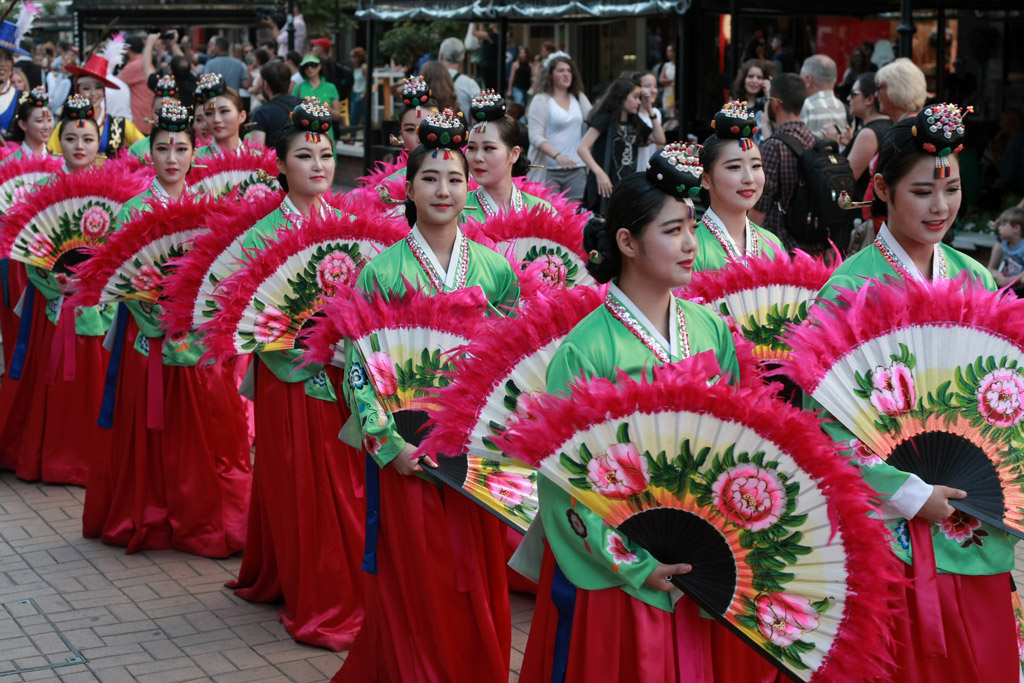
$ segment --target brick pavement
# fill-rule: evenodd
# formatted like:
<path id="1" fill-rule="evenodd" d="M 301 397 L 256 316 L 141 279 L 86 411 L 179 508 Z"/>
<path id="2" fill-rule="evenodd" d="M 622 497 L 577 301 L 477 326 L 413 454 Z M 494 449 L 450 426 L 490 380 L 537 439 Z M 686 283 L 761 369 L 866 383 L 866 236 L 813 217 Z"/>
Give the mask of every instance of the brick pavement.
<path id="1" fill-rule="evenodd" d="M 222 586 L 237 573 L 242 556 L 217 561 L 173 551 L 148 551 L 126 556 L 123 549 L 81 537 L 81 518 L 85 492 L 83 488 L 22 482 L 6 471 L 0 473 L 0 683 L 39 680 L 164 683 L 210 679 L 219 683 L 270 681 L 325 681 L 339 668 L 346 655 L 294 642 L 277 619 L 278 605 L 249 604 Z M 512 594 L 513 643 L 511 681 L 517 681 L 533 607 L 532 599 Z M 70 665 L 5 676 L 4 672 L 64 663 Z M 75 664 L 75 650 L 86 660 Z"/>

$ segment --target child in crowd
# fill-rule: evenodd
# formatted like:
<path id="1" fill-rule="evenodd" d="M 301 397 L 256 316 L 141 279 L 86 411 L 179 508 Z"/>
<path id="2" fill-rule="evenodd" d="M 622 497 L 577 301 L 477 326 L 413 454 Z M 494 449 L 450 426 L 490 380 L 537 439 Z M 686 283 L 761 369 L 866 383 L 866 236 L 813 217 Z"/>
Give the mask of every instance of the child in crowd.
<path id="1" fill-rule="evenodd" d="M 1004 211 L 996 221 L 995 225 L 999 239 L 993 247 L 988 267 L 998 286 L 1004 287 L 1009 285 L 1020 295 L 1024 289 L 1024 233 L 1024 208 L 1013 207 Z"/>

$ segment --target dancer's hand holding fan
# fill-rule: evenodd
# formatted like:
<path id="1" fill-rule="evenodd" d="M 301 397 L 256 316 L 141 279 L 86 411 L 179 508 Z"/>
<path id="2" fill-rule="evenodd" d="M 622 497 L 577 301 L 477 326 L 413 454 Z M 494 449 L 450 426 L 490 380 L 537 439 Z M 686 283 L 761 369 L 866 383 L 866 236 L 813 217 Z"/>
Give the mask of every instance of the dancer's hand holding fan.
<path id="1" fill-rule="evenodd" d="M 466 454 L 473 462 L 487 460 L 518 465 L 495 445 L 494 438 L 516 423 L 535 397 L 545 391 L 546 370 L 557 348 L 572 329 L 605 300 L 603 288 L 580 287 L 543 291 L 529 299 L 517 316 L 496 320 L 468 343 L 463 353 L 454 358 L 453 381 L 438 392 L 434 407 L 429 411 L 431 431 L 421 445 L 420 452 L 437 456 L 443 461 Z M 525 475 L 495 472 L 484 482 L 506 506 L 507 510 L 528 525 L 536 514 L 536 476 L 531 470 Z"/>
<path id="2" fill-rule="evenodd" d="M 338 294 L 324 310 L 324 315 L 306 339 L 307 360 L 346 366 L 345 395 L 361 426 L 364 449 L 384 467 L 398 456 L 407 444 L 419 445 L 426 435 L 425 427 L 437 390 L 451 384 L 455 358 L 467 343 L 488 325 L 488 304 L 480 288 L 469 288 L 426 296 L 407 283 L 405 295 L 389 298 L 379 293 L 365 294 L 357 290 Z M 438 459 L 438 468 L 427 470 L 518 529 L 526 530 L 522 516 L 509 511 L 500 494 L 486 485 L 489 478 L 500 479 L 500 472 L 529 477 L 529 470 L 520 466 L 487 461 L 479 458 L 447 457 Z"/>
<path id="3" fill-rule="evenodd" d="M 885 586 L 893 578 L 884 526 L 870 517 L 869 492 L 854 468 L 837 456 L 811 415 L 774 401 L 764 387 L 733 388 L 722 382 L 708 383 L 719 371 L 713 356 L 707 351 L 683 363 L 658 368 L 653 382 L 629 379 L 581 381 L 573 386 L 571 397 L 541 396 L 526 409 L 524 418 L 498 440 L 503 451 L 539 468 L 541 475 L 571 495 L 572 505 L 565 512 L 594 563 L 607 556 L 610 572 L 649 571 L 658 563 L 689 563 L 691 572 L 671 577 L 672 582 L 746 642 L 795 680 L 868 680 L 884 674 L 889 623 Z M 579 512 L 590 510 L 601 519 L 588 526 Z"/>
<path id="4" fill-rule="evenodd" d="M 786 372 L 854 437 L 854 457 L 866 467 L 865 476 L 884 497 L 892 496 L 914 474 L 927 483 L 967 491 L 967 498 L 949 501 L 959 512 L 937 526 L 936 558 L 942 565 L 947 545 L 966 548 L 966 544 L 1005 543 L 980 527 L 979 519 L 1013 535 L 1024 536 L 1024 468 L 1018 455 L 1024 439 L 1024 301 L 988 291 L 963 275 L 955 279 L 930 282 L 894 278 L 856 291 L 842 290 L 834 303 L 826 302 L 812 310 L 811 318 L 787 336 L 794 353 Z"/>

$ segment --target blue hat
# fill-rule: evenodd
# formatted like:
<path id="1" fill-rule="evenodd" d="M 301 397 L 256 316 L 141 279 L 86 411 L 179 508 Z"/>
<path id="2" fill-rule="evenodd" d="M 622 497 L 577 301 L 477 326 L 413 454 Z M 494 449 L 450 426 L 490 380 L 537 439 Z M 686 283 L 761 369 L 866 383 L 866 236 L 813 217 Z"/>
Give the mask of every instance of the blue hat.
<path id="1" fill-rule="evenodd" d="M 16 23 L 3 20 L 0 24 L 0 49 L 5 49 L 13 53 L 29 56 L 31 54 L 20 47 L 21 40 L 27 35 L 40 11 L 39 7 L 29 0 L 23 7 Z M 13 5 L 7 9 L 8 13 Z M 2 16 L 6 19 L 7 13 Z"/>

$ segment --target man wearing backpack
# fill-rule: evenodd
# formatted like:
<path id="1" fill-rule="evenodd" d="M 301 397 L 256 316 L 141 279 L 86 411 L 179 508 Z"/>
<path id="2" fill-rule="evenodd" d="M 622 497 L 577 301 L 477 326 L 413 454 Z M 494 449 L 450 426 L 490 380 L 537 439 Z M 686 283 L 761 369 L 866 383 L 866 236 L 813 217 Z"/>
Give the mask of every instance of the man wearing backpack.
<path id="1" fill-rule="evenodd" d="M 773 136 L 762 143 L 761 148 L 762 163 L 766 181 L 761 198 L 750 212 L 749 219 L 756 224 L 774 233 L 789 251 L 797 248 L 820 251 L 820 247 L 798 242 L 785 226 L 784 219 L 799 181 L 798 158 L 779 136 L 788 136 L 800 142 L 806 150 L 814 148 L 815 137 L 799 117 L 806 95 L 806 86 L 802 78 L 794 73 L 782 73 L 772 80 L 768 107 L 769 117 L 773 124 Z"/>
<path id="2" fill-rule="evenodd" d="M 795 75 L 785 74 L 772 81 L 768 115 L 776 125 L 773 136 L 762 144 L 761 151 L 766 181 L 763 194 L 750 216 L 751 220 L 776 234 L 789 250 L 799 248 L 810 253 L 831 253 L 830 240 L 843 252 L 848 246 L 853 225 L 853 215 L 839 207 L 837 202 L 842 192 L 854 193 L 855 181 L 848 160 L 839 152 L 837 143 L 832 140 L 817 141 L 799 114 L 807 93 L 804 81 Z"/>

